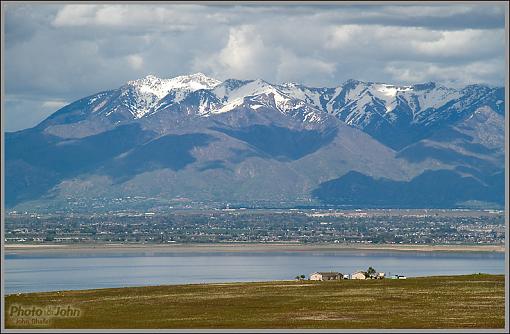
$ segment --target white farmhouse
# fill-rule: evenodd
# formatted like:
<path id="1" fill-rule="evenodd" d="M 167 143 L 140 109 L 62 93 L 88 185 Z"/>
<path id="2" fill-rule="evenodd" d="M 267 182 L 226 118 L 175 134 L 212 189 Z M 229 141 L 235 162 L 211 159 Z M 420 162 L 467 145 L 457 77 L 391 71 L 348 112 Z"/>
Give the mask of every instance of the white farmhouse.
<path id="1" fill-rule="evenodd" d="M 364 272 L 360 271 L 356 272 L 351 275 L 351 279 L 358 279 L 362 280 L 366 279 L 366 276 Z"/>

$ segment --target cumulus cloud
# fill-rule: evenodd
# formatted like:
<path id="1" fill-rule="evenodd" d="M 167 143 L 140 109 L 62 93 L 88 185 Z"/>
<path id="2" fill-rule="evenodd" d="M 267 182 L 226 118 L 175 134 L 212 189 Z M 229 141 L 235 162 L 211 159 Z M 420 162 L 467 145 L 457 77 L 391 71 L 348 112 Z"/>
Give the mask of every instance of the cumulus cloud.
<path id="1" fill-rule="evenodd" d="M 249 25 L 241 25 L 240 26 L 229 28 L 228 39 L 225 44 L 218 52 L 211 54 L 198 54 L 194 60 L 194 70 L 210 73 L 221 79 L 233 78 L 246 79 L 260 78 L 270 80 L 274 78 L 274 74 L 280 63 L 281 46 L 272 46 L 267 44 L 255 26 Z"/>
<path id="2" fill-rule="evenodd" d="M 504 60 L 493 59 L 479 62 L 478 61 L 466 64 L 435 64 L 415 62 L 391 62 L 383 70 L 400 82 L 411 83 L 430 81 L 434 81 L 442 83 L 450 87 L 455 87 L 459 88 L 464 86 L 468 83 L 476 83 L 492 81 L 493 80 L 503 82 L 505 78 L 505 72 L 501 70 L 505 68 L 505 64 Z"/>
<path id="3" fill-rule="evenodd" d="M 472 55 L 482 56 L 486 55 L 495 54 L 499 51 L 503 51 L 504 31 L 500 30 L 489 33 L 482 30 L 467 29 L 459 31 L 447 31 L 441 32 L 439 38 L 431 40 L 413 42 L 417 52 L 434 57 L 460 57 Z"/>
<path id="4" fill-rule="evenodd" d="M 475 83 L 503 85 L 505 65 L 504 5 L 437 4 L 400 6 L 396 5 L 292 5 L 278 6 L 162 4 L 74 4 L 60 5 L 8 4 L 5 11 L 5 90 L 10 102 L 6 106 L 7 119 L 21 126 L 23 118 L 29 119 L 21 109 L 29 108 L 40 118 L 56 110 L 45 101 L 71 101 L 101 91 L 118 87 L 127 81 L 152 73 L 165 78 L 200 71 L 221 80 L 232 78 L 246 79 L 261 78 L 270 82 L 294 81 L 314 86 L 336 86 L 349 78 L 402 84 L 435 81 L 450 85 L 464 85 Z"/>
<path id="5" fill-rule="evenodd" d="M 137 54 L 133 54 L 126 57 L 129 64 L 134 70 L 138 70 L 142 68 L 144 64 L 143 58 L 139 55 Z"/>
<path id="6" fill-rule="evenodd" d="M 432 30 L 453 30 L 464 29 L 468 27 L 475 29 L 491 29 L 504 27 L 505 16 L 504 12 L 505 10 L 503 5 L 481 5 L 477 4 L 473 5 L 463 4 L 440 4 L 436 5 L 402 5 L 404 6 L 390 5 L 383 6 L 373 5 L 348 6 L 340 13 L 334 10 L 317 11 L 315 16 L 323 21 L 340 24 L 353 24 L 374 25 L 420 27 Z"/>
<path id="7" fill-rule="evenodd" d="M 243 25 L 238 27 L 234 27 L 229 30 L 228 40 L 225 46 L 217 53 L 210 55 L 198 55 L 194 61 L 194 68 L 200 71 L 208 72 L 223 79 L 224 75 L 228 73 L 228 77 L 232 77 L 242 79 L 258 78 L 265 74 L 266 70 L 261 65 L 266 64 L 270 66 L 275 62 L 277 56 L 273 51 L 268 49 L 262 38 L 257 32 L 256 27 L 248 25 Z"/>
<path id="8" fill-rule="evenodd" d="M 251 79 L 258 78 L 278 82 L 295 81 L 307 83 L 311 81 L 320 82 L 325 78 L 332 79 L 335 71 L 335 63 L 331 61 L 326 61 L 314 56 L 299 56 L 291 46 L 284 43 L 275 43 L 268 38 L 264 38 L 259 29 L 252 25 L 242 25 L 230 29 L 228 39 L 224 47 L 216 53 L 209 55 L 199 55 L 194 60 L 194 70 L 210 73 L 221 79 L 233 78 L 244 79 Z"/>
<path id="9" fill-rule="evenodd" d="M 42 105 L 43 108 L 58 109 L 68 104 L 68 102 L 63 100 L 49 100 L 43 102 Z"/>
<path id="10" fill-rule="evenodd" d="M 55 27 L 94 26 L 118 27 L 121 26 L 145 26 L 149 25 L 153 26 L 163 23 L 180 22 L 182 17 L 175 11 L 167 7 L 158 7 L 138 5 L 131 6 L 127 5 L 100 5 L 78 4 L 66 5 L 57 12 L 52 23 Z"/>
<path id="11" fill-rule="evenodd" d="M 345 48 L 349 46 L 352 42 L 358 43 L 359 41 L 355 37 L 363 34 L 363 30 L 361 26 L 357 25 L 343 25 L 339 26 L 335 26 L 329 29 L 325 46 L 326 49 L 336 49 Z"/>
<path id="12" fill-rule="evenodd" d="M 57 27 L 66 26 L 77 26 L 84 25 L 90 22 L 95 19 L 96 14 L 98 6 L 96 5 L 66 5 L 57 12 L 53 21 L 53 25 Z"/>

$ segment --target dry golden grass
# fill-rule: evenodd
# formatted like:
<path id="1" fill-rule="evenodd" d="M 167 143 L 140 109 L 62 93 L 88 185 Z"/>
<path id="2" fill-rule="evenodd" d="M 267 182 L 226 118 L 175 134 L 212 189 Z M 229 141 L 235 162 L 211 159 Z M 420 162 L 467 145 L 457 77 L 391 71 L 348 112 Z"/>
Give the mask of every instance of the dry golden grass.
<path id="1" fill-rule="evenodd" d="M 6 297 L 5 317 L 7 328 L 49 328 L 45 326 L 16 325 L 9 313 L 11 305 L 42 306 L 70 305 L 81 310 L 81 316 L 77 318 L 52 319 L 50 328 L 295 328 L 505 328 L 504 314 L 505 300 L 503 275 L 479 275 L 409 278 L 405 280 L 335 281 L 325 282 L 303 281 L 181 285 L 73 291 L 11 295 Z"/>

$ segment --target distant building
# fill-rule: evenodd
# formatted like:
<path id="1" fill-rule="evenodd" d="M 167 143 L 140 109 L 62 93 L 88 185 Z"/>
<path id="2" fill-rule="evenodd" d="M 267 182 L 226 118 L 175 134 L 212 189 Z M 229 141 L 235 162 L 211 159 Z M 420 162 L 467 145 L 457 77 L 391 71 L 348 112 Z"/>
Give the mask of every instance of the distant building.
<path id="1" fill-rule="evenodd" d="M 360 271 L 356 272 L 351 275 L 351 279 L 357 279 L 362 280 L 366 279 L 366 276 L 364 272 Z"/>
<path id="2" fill-rule="evenodd" d="M 380 272 L 378 273 L 376 278 L 379 279 L 383 279 L 385 278 L 385 274 L 384 272 Z"/>
<path id="3" fill-rule="evenodd" d="M 406 276 L 400 275 L 393 275 L 392 274 L 391 279 L 406 279 Z"/>
<path id="4" fill-rule="evenodd" d="M 342 274 L 338 272 L 315 272 L 310 275 L 310 280 L 322 281 L 331 280 L 339 280 L 343 278 L 343 274 Z"/>

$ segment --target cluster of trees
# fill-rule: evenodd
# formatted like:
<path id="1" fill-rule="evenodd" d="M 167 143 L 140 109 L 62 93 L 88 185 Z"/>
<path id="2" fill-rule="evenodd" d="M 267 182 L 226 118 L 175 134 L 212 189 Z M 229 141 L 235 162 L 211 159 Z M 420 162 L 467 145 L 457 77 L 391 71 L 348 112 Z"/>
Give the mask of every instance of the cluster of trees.
<path id="1" fill-rule="evenodd" d="M 376 274 L 376 270 L 372 267 L 371 266 L 366 270 L 368 271 L 364 272 L 365 276 L 368 277 L 374 276 Z"/>

